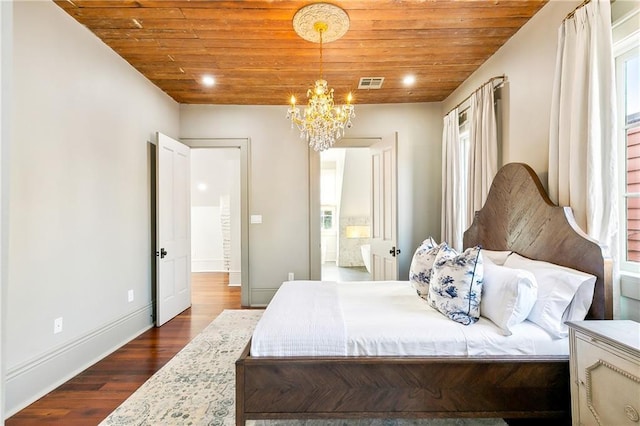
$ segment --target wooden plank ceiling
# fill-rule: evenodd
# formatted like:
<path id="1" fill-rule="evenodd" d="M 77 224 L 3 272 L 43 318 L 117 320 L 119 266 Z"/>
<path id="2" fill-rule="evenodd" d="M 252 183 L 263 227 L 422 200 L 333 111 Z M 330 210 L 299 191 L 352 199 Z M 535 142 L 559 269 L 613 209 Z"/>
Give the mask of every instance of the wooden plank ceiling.
<path id="1" fill-rule="evenodd" d="M 286 105 L 292 93 L 303 103 L 307 90 L 320 75 L 320 45 L 301 39 L 292 28 L 292 19 L 297 10 L 311 3 L 307 1 L 131 0 L 54 0 L 56 4 L 91 31 L 140 72 L 179 103 L 194 104 Z M 345 9 L 351 25 L 343 38 L 323 46 L 323 76 L 335 91 L 336 103 L 342 103 L 347 92 L 352 91 L 357 104 L 429 102 L 443 100 L 501 46 L 549 0 L 346 0 L 331 2 Z M 357 90 L 360 77 L 384 77 L 383 88 L 375 90 Z M 204 75 L 212 75 L 217 83 L 212 87 L 204 87 L 200 81 Z M 415 75 L 416 83 L 409 88 L 402 84 L 406 75 Z"/>

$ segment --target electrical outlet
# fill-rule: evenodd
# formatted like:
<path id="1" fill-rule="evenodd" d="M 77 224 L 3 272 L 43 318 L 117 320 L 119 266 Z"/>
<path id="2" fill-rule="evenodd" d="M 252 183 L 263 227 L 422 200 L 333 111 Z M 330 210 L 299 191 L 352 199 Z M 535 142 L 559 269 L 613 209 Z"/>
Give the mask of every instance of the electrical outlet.
<path id="1" fill-rule="evenodd" d="M 63 318 L 61 317 L 54 319 L 54 331 L 53 329 L 54 334 L 58 334 L 58 333 L 62 332 L 63 328 Z"/>
<path id="2" fill-rule="evenodd" d="M 128 302 L 130 302 L 134 301 L 134 290 L 132 289 L 130 290 L 128 290 Z"/>
<path id="3" fill-rule="evenodd" d="M 293 281 L 294 279 L 294 274 L 293 272 L 289 272 L 288 275 L 288 279 L 289 281 Z"/>

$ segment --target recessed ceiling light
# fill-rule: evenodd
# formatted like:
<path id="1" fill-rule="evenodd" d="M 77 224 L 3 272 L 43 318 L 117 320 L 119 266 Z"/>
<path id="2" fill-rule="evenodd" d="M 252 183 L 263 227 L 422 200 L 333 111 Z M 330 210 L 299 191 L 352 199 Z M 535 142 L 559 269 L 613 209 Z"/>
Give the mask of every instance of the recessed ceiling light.
<path id="1" fill-rule="evenodd" d="M 208 75 L 206 75 L 202 77 L 202 84 L 208 87 L 210 87 L 214 86 L 215 82 L 215 80 L 212 76 Z"/>
<path id="2" fill-rule="evenodd" d="M 407 75 L 409 76 L 404 77 L 403 82 L 405 86 L 410 86 L 414 84 L 416 80 L 415 76 L 411 75 Z"/>

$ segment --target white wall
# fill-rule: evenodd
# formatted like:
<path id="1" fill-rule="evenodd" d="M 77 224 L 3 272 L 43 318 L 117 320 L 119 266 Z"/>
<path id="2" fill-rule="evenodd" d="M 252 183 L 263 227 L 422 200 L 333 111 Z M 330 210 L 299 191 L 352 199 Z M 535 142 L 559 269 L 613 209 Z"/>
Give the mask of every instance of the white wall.
<path id="1" fill-rule="evenodd" d="M 220 201 L 218 200 L 216 204 L 196 206 L 192 204 L 191 209 L 191 272 L 197 272 L 226 271 L 224 265 L 223 238 L 220 213 Z"/>
<path id="2" fill-rule="evenodd" d="M 503 130 L 502 163 L 521 162 L 529 164 L 541 178 L 545 186 L 548 172 L 548 142 L 551 102 L 551 96 L 557 48 L 557 30 L 565 16 L 578 5 L 581 1 L 569 0 L 551 0 L 506 43 L 442 103 L 442 114 L 444 115 L 491 77 L 505 74 L 508 81 L 503 90 Z"/>
<path id="3" fill-rule="evenodd" d="M 345 154 L 340 215 L 343 216 L 370 216 L 371 204 L 370 190 L 371 184 L 371 166 L 370 154 L 368 148 L 347 148 Z"/>
<path id="4" fill-rule="evenodd" d="M 231 272 L 230 277 L 235 279 L 229 284 L 240 284 L 240 150 L 236 148 L 200 148 L 191 150 L 191 242 L 192 272 L 220 271 Z M 231 240 L 229 266 L 225 267 L 223 236 L 223 232 L 221 224 L 221 198 L 228 198 L 231 218 L 230 229 Z M 200 189 L 201 184 L 206 186 Z"/>
<path id="5" fill-rule="evenodd" d="M 179 125 L 179 106 L 135 70 L 96 37 L 50 1 L 14 1 L 14 75 L 12 113 L 9 268 L 8 298 L 4 339 L 6 345 L 7 387 L 7 415 L 12 413 L 151 325 L 151 267 L 150 144 L 156 130 L 177 138 Z M 53 320 L 63 316 L 63 332 L 53 334 Z M 127 292 L 134 289 L 135 301 L 127 303 Z"/>
<path id="6" fill-rule="evenodd" d="M 364 266 L 364 261 L 362 257 L 360 246 L 370 242 L 370 238 L 346 238 L 346 227 L 351 225 L 370 226 L 371 206 L 371 155 L 368 148 L 346 148 L 345 152 L 340 209 L 338 213 L 339 220 L 338 259 L 338 266 L 352 267 L 357 266 Z"/>
<path id="7" fill-rule="evenodd" d="M 307 146 L 285 118 L 286 102 L 281 106 L 180 105 L 180 138 L 226 138 L 247 137 L 251 139 L 250 213 L 263 215 L 263 223 L 250 226 L 250 294 L 252 304 L 266 304 L 289 272 L 294 272 L 297 279 L 309 278 L 309 154 Z M 397 131 L 399 135 L 398 174 L 400 240 L 400 277 L 406 279 L 413 251 L 426 235 L 439 235 L 440 219 L 441 105 L 425 104 L 357 105 L 354 127 L 347 132 L 347 137 L 380 137 Z"/>
<path id="8" fill-rule="evenodd" d="M 6 397 L 5 387 L 6 367 L 4 363 L 6 347 L 4 342 L 7 331 L 6 320 L 8 269 L 8 225 L 9 193 L 8 189 L 9 175 L 9 152 L 11 120 L 10 108 L 12 76 L 12 46 L 13 42 L 12 25 L 13 7 L 12 2 L 0 2 L 0 208 L 0 338 L 0 424 L 4 424 L 5 403 Z"/>

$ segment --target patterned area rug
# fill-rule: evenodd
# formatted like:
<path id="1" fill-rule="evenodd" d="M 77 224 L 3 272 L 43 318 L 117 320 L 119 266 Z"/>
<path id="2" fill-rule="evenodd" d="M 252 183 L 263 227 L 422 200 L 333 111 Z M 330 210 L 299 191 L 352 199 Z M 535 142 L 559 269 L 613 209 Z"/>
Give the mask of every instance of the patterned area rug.
<path id="1" fill-rule="evenodd" d="M 222 425 L 235 426 L 235 362 L 249 340 L 255 326 L 262 313 L 260 310 L 225 310 L 194 339 L 102 422 L 100 426 L 161 425 Z M 502 419 L 452 419 L 398 420 L 381 420 L 247 421 L 247 426 L 424 426 L 504 426 Z"/>

